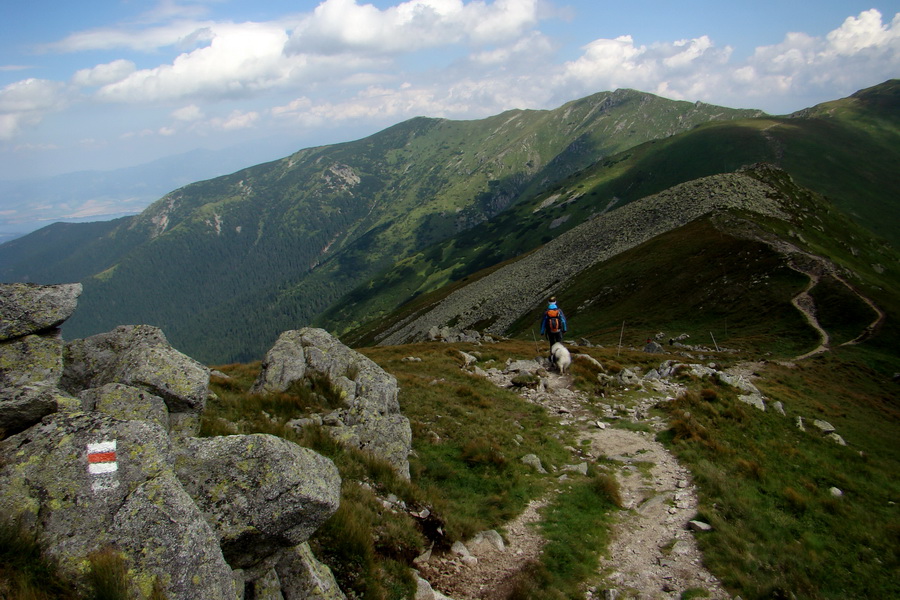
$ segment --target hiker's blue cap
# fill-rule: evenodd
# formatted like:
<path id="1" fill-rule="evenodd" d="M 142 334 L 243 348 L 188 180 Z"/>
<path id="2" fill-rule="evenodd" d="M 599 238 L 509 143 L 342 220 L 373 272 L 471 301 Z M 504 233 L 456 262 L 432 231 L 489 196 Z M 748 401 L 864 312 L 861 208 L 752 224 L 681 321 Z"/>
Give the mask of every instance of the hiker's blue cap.
<path id="1" fill-rule="evenodd" d="M 548 307 L 550 309 L 556 309 L 557 307 L 556 303 L 550 303 Z"/>

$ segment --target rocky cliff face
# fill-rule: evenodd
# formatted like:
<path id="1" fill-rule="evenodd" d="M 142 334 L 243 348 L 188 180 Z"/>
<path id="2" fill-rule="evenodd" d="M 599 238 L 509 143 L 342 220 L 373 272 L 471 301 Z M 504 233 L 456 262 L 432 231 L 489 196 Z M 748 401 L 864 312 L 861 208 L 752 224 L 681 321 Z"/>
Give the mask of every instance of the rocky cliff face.
<path id="1" fill-rule="evenodd" d="M 308 449 L 269 435 L 240 435 L 198 439 L 200 417 L 209 393 L 209 369 L 172 348 L 160 330 L 150 326 L 125 326 L 90 338 L 64 343 L 57 327 L 74 312 L 81 285 L 42 286 L 6 284 L 0 288 L 0 516 L 18 520 L 34 533 L 45 552 L 59 564 L 63 573 L 78 583 L 85 574 L 92 553 L 103 550 L 116 552 L 127 562 L 131 597 L 147 597 L 155 587 L 171 598 L 235 599 L 244 597 L 299 598 L 343 598 L 326 567 L 315 561 L 305 541 L 339 506 L 341 480 L 332 461 Z"/>

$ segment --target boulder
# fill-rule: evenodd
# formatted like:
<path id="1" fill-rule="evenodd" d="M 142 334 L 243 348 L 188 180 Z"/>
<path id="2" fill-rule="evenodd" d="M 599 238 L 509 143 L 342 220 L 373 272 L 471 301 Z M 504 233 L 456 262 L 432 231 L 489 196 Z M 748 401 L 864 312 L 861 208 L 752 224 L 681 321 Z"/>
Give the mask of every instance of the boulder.
<path id="1" fill-rule="evenodd" d="M 813 422 L 814 427 L 815 427 L 824 434 L 828 434 L 836 431 L 836 428 L 828 422 L 820 419 L 814 419 Z"/>
<path id="2" fill-rule="evenodd" d="M 527 454 L 521 458 L 521 462 L 535 469 L 538 473 L 545 474 L 547 473 L 542 464 L 539 458 L 534 454 Z"/>
<path id="3" fill-rule="evenodd" d="M 110 383 L 103 386 L 83 391 L 79 396 L 85 410 L 102 412 L 117 419 L 126 420 L 146 421 L 158 425 L 168 431 L 169 427 L 168 410 L 163 399 L 142 389 L 117 383 Z"/>
<path id="4" fill-rule="evenodd" d="M 0 337 L 1 341 L 38 333 L 57 327 L 72 315 L 77 305 L 77 299 L 82 292 L 82 284 L 40 285 L 21 283 L 0 284 Z"/>
<path id="5" fill-rule="evenodd" d="M 398 387 L 396 378 L 386 372 L 370 359 L 346 346 L 322 329 L 305 328 L 284 332 L 266 355 L 261 373 L 251 389 L 256 392 L 279 392 L 287 390 L 292 384 L 312 375 L 328 378 L 344 395 L 344 406 L 330 415 L 322 415 L 326 428 L 336 438 L 372 453 L 388 461 L 401 476 L 409 478 L 408 456 L 411 451 L 411 429 L 408 419 L 401 414 L 398 399 Z"/>
<path id="6" fill-rule="evenodd" d="M 630 386 L 641 386 L 641 378 L 632 371 L 630 369 L 624 368 L 616 376 L 617 380 L 623 385 Z"/>
<path id="7" fill-rule="evenodd" d="M 31 334 L 0 344 L 0 390 L 25 386 L 42 385 L 57 386 L 63 372 L 63 341 L 56 337 L 48 337 Z"/>
<path id="8" fill-rule="evenodd" d="M 342 422 L 336 423 L 329 427 L 330 434 L 336 439 L 355 447 L 362 449 L 387 460 L 402 477 L 409 479 L 409 456 L 412 445 L 412 433 L 410 424 L 407 418 L 400 414 L 381 415 L 376 413 L 363 413 L 363 418 L 353 425 L 347 425 Z"/>
<path id="9" fill-rule="evenodd" d="M 282 333 L 268 352 L 262 364 L 261 372 L 250 391 L 255 393 L 272 392 L 282 392 L 288 389 L 292 384 L 303 380 L 306 374 L 306 361 L 301 331 L 293 330 Z"/>
<path id="10" fill-rule="evenodd" d="M 160 329 L 145 325 L 119 326 L 110 332 L 70 342 L 65 346 L 64 369 L 60 385 L 64 390 L 76 395 L 86 389 L 102 386 L 109 383 L 119 383 L 143 389 L 164 399 L 170 413 L 201 413 L 209 393 L 209 369 L 171 347 Z"/>
<path id="11" fill-rule="evenodd" d="M 186 438 L 178 449 L 176 472 L 181 483 L 203 512 L 219 539 L 226 560 L 235 568 L 249 568 L 282 548 L 303 543 L 339 506 L 341 480 L 333 462 L 311 450 L 271 435 L 254 434 L 203 438 Z"/>
<path id="12" fill-rule="evenodd" d="M 140 592 L 131 597 L 150 597 L 155 579 L 159 579 L 166 598 L 220 598 L 230 600 L 236 595 L 231 568 L 224 559 L 215 534 L 195 504 L 171 471 L 167 472 L 138 486 L 117 512 L 111 534 L 116 540 L 116 545 L 126 551 L 128 556 L 141 557 L 135 561 L 139 574 L 135 582 Z"/>
<path id="13" fill-rule="evenodd" d="M 531 374 L 535 374 L 544 368 L 537 360 L 517 360 L 513 361 L 509 361 L 504 372 L 510 373 Z"/>
<path id="14" fill-rule="evenodd" d="M 495 552 L 505 552 L 506 548 L 502 536 L 495 530 L 487 530 L 478 533 L 470 540 L 466 542 L 465 546 L 473 553 L 480 556 Z"/>
<path id="15" fill-rule="evenodd" d="M 702 521 L 696 520 L 692 520 L 688 522 L 688 527 L 691 531 L 700 532 L 708 532 L 713 530 L 711 525 Z"/>
<path id="16" fill-rule="evenodd" d="M 0 439 L 20 432 L 38 423 L 44 417 L 57 411 L 61 405 L 78 403 L 78 401 L 66 395 L 56 388 L 48 386 L 26 386 L 17 388 L 10 388 L 0 391 Z"/>
<path id="17" fill-rule="evenodd" d="M 275 567 L 281 582 L 282 591 L 285 600 L 346 600 L 346 596 L 339 588 L 330 569 L 315 558 L 308 544 L 304 543 L 284 551 Z"/>
<path id="18" fill-rule="evenodd" d="M 657 342 L 653 341 L 649 341 L 644 347 L 642 351 L 646 353 L 661 354 L 665 352 L 664 348 Z"/>
<path id="19" fill-rule="evenodd" d="M 94 552 L 112 547 L 122 551 L 131 570 L 142 575 L 131 581 L 147 595 L 158 575 L 167 597 L 234 598 L 234 590 L 230 570 L 203 515 L 174 478 L 168 438 L 161 427 L 137 421 L 121 421 L 100 413 L 58 413 L 45 417 L 41 423 L 0 443 L 0 514 L 18 517 L 37 534 L 38 542 L 68 578 L 81 578 L 85 559 Z"/>
<path id="20" fill-rule="evenodd" d="M 763 396 L 757 393 L 758 394 L 748 394 L 740 395 L 737 399 L 756 408 L 761 411 L 765 411 L 766 409 L 764 398 Z"/>
<path id="21" fill-rule="evenodd" d="M 252 595 L 253 600 L 285 600 L 282 590 L 282 584 L 277 573 L 273 567 L 264 572 L 261 576 L 253 580 Z"/>

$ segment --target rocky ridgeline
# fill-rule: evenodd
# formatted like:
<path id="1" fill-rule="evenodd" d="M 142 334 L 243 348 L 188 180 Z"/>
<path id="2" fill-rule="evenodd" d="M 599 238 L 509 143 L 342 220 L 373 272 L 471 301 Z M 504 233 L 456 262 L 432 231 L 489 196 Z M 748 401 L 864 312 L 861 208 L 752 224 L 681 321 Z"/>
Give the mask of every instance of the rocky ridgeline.
<path id="1" fill-rule="evenodd" d="M 200 419 L 210 393 L 208 368 L 170 347 L 160 329 L 143 325 L 119 327 L 110 332 L 65 344 L 57 328 L 74 312 L 81 284 L 49 286 L 1 284 L 0 297 L 0 516 L 21 521 L 66 576 L 81 582 L 93 553 L 109 549 L 121 555 L 129 567 L 130 597 L 148 597 L 155 586 L 168 598 L 236 599 L 344 598 L 328 569 L 313 557 L 306 540 L 339 506 L 341 480 L 333 462 L 311 450 L 273 436 L 261 434 L 198 438 Z M 330 377 L 345 393 L 345 407 L 325 417 L 329 431 L 344 440 L 385 456 L 400 473 L 408 477 L 409 423 L 398 413 L 396 381 L 375 365 L 318 329 L 284 333 L 268 356 L 256 390 L 279 389 L 313 371 Z"/>
<path id="2" fill-rule="evenodd" d="M 712 176 L 677 185 L 663 192 L 628 204 L 614 211 L 597 216 L 561 235 L 538 250 L 454 292 L 432 307 L 392 326 L 378 340 L 381 345 L 392 345 L 426 339 L 430 330 L 451 323 L 461 331 L 480 323 L 491 322 L 485 334 L 501 335 L 519 318 L 541 304 L 562 281 L 572 280 L 579 272 L 715 211 L 741 209 L 785 220 L 790 218 L 780 205 L 778 190 L 746 173 L 732 173 Z"/>

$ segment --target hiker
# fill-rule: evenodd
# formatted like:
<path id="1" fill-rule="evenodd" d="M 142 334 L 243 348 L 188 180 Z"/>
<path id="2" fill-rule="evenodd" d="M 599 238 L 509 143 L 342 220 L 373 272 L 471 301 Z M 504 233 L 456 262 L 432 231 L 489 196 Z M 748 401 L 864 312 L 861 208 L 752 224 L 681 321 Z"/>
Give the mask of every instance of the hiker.
<path id="1" fill-rule="evenodd" d="M 542 336 L 545 334 L 552 349 L 553 343 L 563 342 L 563 335 L 567 330 L 567 324 L 565 316 L 562 310 L 558 307 L 555 296 L 551 296 L 548 301 L 548 306 L 543 315 L 540 332 Z M 551 362 L 553 362 L 553 357 L 551 353 Z"/>

